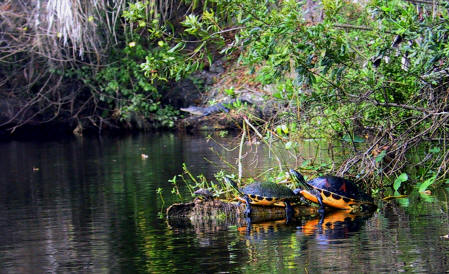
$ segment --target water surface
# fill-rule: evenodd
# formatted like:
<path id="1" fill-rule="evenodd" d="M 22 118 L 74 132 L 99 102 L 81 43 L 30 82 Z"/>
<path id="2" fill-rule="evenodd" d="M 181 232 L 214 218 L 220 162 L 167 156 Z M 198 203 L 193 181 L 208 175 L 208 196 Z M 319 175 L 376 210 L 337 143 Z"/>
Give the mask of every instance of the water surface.
<path id="1" fill-rule="evenodd" d="M 399 206 L 397 201 L 379 204 L 381 208 L 371 216 L 356 218 L 339 213 L 329 214 L 320 226 L 318 219 L 298 220 L 288 225 L 281 221 L 253 225 L 251 230 L 223 224 L 190 224 L 186 226 L 169 226 L 163 215 L 167 206 L 176 201 L 176 196 L 170 193 L 172 185 L 167 181 L 182 172 L 182 164 L 186 163 L 193 174 L 203 173 L 213 179 L 213 173 L 222 168 L 233 171 L 218 158 L 224 158 L 233 166 L 239 150 L 227 151 L 212 141 L 207 142 L 204 137 L 180 135 L 170 133 L 115 137 L 68 139 L 57 141 L 12 141 L 0 143 L 0 268 L 3 273 L 88 272 L 150 272 L 154 273 L 177 272 L 261 272 L 309 273 L 330 272 L 444 272 L 449 269 L 449 242 L 440 237 L 449 233 L 447 192 L 443 189 L 435 192 L 431 199 L 417 195 L 407 206 Z M 254 176 L 278 163 L 263 146 L 252 146 L 245 161 L 244 176 Z M 326 148 L 317 150 L 306 146 L 303 150 L 304 158 L 311 154 L 329 158 Z M 286 165 L 297 161 L 286 154 L 281 164 Z M 228 138 L 220 141 L 229 145 L 234 141 Z M 158 188 L 163 189 L 163 201 L 158 192 Z M 142 159 L 141 154 L 149 155 L 147 159 Z M 180 185 L 181 192 L 187 191 Z"/>

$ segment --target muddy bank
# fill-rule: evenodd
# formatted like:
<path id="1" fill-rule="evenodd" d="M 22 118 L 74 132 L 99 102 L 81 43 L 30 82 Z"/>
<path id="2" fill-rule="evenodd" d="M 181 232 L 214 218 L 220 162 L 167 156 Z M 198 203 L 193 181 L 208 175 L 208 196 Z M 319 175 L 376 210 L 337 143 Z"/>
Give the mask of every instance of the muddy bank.
<path id="1" fill-rule="evenodd" d="M 250 72 L 246 69 L 230 62 L 218 60 L 212 68 L 213 72 L 205 71 L 198 73 L 193 76 L 207 84 L 205 86 L 203 90 L 198 93 L 192 92 L 194 100 L 188 102 L 184 100 L 183 107 L 178 108 L 183 112 L 183 118 L 177 121 L 176 126 L 178 129 L 196 132 L 194 131 L 232 130 L 241 128 L 245 118 L 255 124 L 262 124 L 270 120 L 276 119 L 277 114 L 283 112 L 296 112 L 296 110 L 287 105 L 284 100 L 277 99 L 272 95 L 278 91 L 274 86 L 269 85 L 263 86 L 255 80 L 255 74 Z"/>

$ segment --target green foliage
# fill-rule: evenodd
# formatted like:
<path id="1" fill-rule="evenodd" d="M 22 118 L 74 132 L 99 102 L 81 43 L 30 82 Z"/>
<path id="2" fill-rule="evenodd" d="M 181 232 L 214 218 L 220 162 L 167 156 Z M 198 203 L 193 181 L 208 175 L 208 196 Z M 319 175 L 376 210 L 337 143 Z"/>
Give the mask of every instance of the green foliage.
<path id="1" fill-rule="evenodd" d="M 230 186 L 223 182 L 223 178 L 225 175 L 222 170 L 216 174 L 215 173 L 215 177 L 219 183 L 215 183 L 206 179 L 204 175 L 201 174 L 197 176 L 193 175 L 184 163 L 183 166 L 183 174 L 179 175 L 179 176 L 183 181 L 186 185 L 190 192 L 192 196 L 194 196 L 194 192 L 199 189 L 204 189 L 208 190 L 216 197 L 227 195 L 229 195 L 232 191 Z"/>
<path id="2" fill-rule="evenodd" d="M 178 81 L 193 72 L 202 68 L 205 60 L 212 64 L 212 59 L 208 47 L 222 45 L 222 37 L 215 34 L 220 31 L 219 20 L 214 11 L 207 9 L 207 4 L 200 14 L 188 14 L 183 21 L 161 21 L 155 10 L 147 7 L 147 3 L 143 1 L 138 1 L 129 5 L 122 15 L 130 27 L 125 33 L 126 41 L 126 47 L 111 57 L 113 65 L 109 66 L 99 74 L 98 82 L 103 83 L 101 92 L 106 94 L 101 99 L 119 109 L 122 116 L 126 118 L 130 113 L 137 113 L 150 118 L 158 125 L 165 127 L 172 127 L 179 113 L 170 106 L 164 106 L 160 103 L 161 95 L 159 91 L 167 82 Z M 223 11 L 219 3 L 211 0 L 210 5 L 215 6 L 218 12 Z M 195 9 L 197 2 L 191 3 L 187 1 L 185 4 L 193 4 L 192 8 Z M 191 37 L 195 37 L 193 41 L 189 41 Z"/>
<path id="3" fill-rule="evenodd" d="M 146 15 L 145 12 L 145 6 L 143 2 L 137 2 L 135 3 L 130 3 L 128 9 L 123 11 L 122 17 L 123 16 L 127 20 L 131 22 L 138 22 L 141 27 L 145 26 Z"/>
<path id="4" fill-rule="evenodd" d="M 99 90 L 98 97 L 99 101 L 107 105 L 109 109 L 113 110 L 118 113 L 121 119 L 129 119 L 132 115 L 137 114 L 152 120 L 155 126 L 172 127 L 178 113 L 169 106 L 162 106 L 160 102 L 161 95 L 158 91 L 160 86 L 155 83 L 148 80 L 141 68 L 141 60 L 151 51 L 145 50 L 142 45 L 138 44 L 131 47 L 128 46 L 122 50 L 113 51 L 109 59 L 116 61 L 99 71 L 96 75 L 95 82 Z"/>
<path id="5" fill-rule="evenodd" d="M 98 91 L 95 95 L 105 108 L 104 116 L 116 115 L 123 120 L 128 120 L 137 115 L 150 120 L 154 126 L 167 127 L 173 127 L 179 112 L 171 106 L 164 106 L 161 102 L 162 95 L 160 91 L 168 82 L 180 80 L 195 71 L 202 68 L 205 58 L 210 64 L 212 60 L 208 48 L 209 44 L 214 44 L 215 39 L 220 42 L 222 37 L 212 35 L 219 30 L 218 19 L 212 10 L 205 9 L 200 16 L 193 14 L 186 16 L 185 21 L 179 22 L 161 21 L 153 9 L 144 1 L 139 1 L 129 4 L 121 15 L 129 27 L 124 29 L 123 37 L 125 42 L 122 48 L 113 49 L 109 55 L 108 60 L 109 65 L 100 69 L 98 73 L 93 73 L 94 77 L 85 74 L 81 75 L 81 79 L 88 79 L 89 85 Z M 189 43 L 189 49 L 186 49 L 189 38 L 193 35 L 201 40 Z M 174 30 L 182 25 L 183 29 Z M 196 46 L 192 51 L 192 45 Z"/>
<path id="6" fill-rule="evenodd" d="M 241 29 L 236 35 L 231 47 L 224 48 L 222 52 L 241 51 L 239 61 L 252 69 L 260 83 L 277 85 L 277 89 L 271 96 L 301 110 L 301 115 L 295 116 L 289 112 L 281 114 L 273 127 L 275 132 L 285 143 L 288 149 L 294 148 L 294 135 L 287 125 L 299 117 L 298 128 L 302 136 L 314 138 L 338 136 L 353 145 L 355 151 L 363 144 L 371 146 L 369 136 L 378 136 L 380 144 L 390 142 L 380 153 L 365 152 L 364 158 L 373 157 L 369 171 L 362 164 L 357 172 L 377 174 L 388 172 L 393 175 L 400 170 L 387 170 L 392 166 L 401 167 L 405 157 L 405 152 L 419 143 L 417 135 L 434 138 L 427 133 L 432 132 L 447 139 L 447 128 L 440 127 L 445 120 L 430 113 L 444 113 L 444 105 L 437 102 L 444 99 L 444 93 L 448 87 L 446 70 L 449 66 L 448 57 L 449 17 L 447 9 L 439 9 L 437 14 L 427 14 L 408 1 L 373 0 L 368 4 L 359 4 L 344 0 L 323 0 L 324 20 L 316 23 L 305 22 L 304 1 L 267 1 L 263 3 L 241 0 L 228 1 L 228 7 Z M 438 156 L 438 149 L 432 148 L 429 152 L 436 161 L 442 163 L 447 156 Z M 393 148 L 401 146 L 401 153 Z M 378 172 L 372 172 L 373 167 L 378 168 Z M 365 138 L 365 129 L 370 130 Z"/>
<path id="7" fill-rule="evenodd" d="M 187 74 L 200 68 L 200 63 L 190 64 L 184 65 L 186 64 L 185 60 L 186 56 L 179 52 L 185 46 L 181 43 L 176 44 L 174 47 L 170 47 L 167 43 L 161 40 L 162 41 L 158 41 L 158 47 L 155 48 L 147 53 L 145 60 L 140 66 L 143 71 L 145 76 L 153 83 L 156 81 L 167 81 L 172 79 L 179 80 Z"/>
<path id="8" fill-rule="evenodd" d="M 246 28 L 235 38 L 247 49 L 243 54 L 243 62 L 249 65 L 264 65 L 258 72 L 258 79 L 262 84 L 279 83 L 293 67 L 296 74 L 295 87 L 291 89 L 298 93 L 304 92 L 301 87 L 308 84 L 313 93 L 306 96 L 312 114 L 321 114 L 310 121 L 321 132 L 335 133 L 354 130 L 346 121 L 346 117 L 354 117 L 362 123 L 369 124 L 378 124 L 380 120 L 391 117 L 391 109 L 376 107 L 372 102 L 401 104 L 410 102 L 422 86 L 419 79 L 426 69 L 434 65 L 434 56 L 430 52 L 435 47 L 434 43 L 437 35 L 426 33 L 428 26 L 419 25 L 418 15 L 412 5 L 399 1 L 376 1 L 370 9 L 364 9 L 346 1 L 328 1 L 323 2 L 326 14 L 324 22 L 308 26 L 301 16 L 303 9 L 301 3 L 294 1 L 284 1 L 275 7 L 251 5 L 251 19 L 245 23 Z M 384 54 L 390 50 L 394 34 L 407 35 L 404 39 L 411 39 L 424 34 L 429 43 L 421 45 L 415 43 L 410 46 L 401 45 L 398 54 L 391 54 L 389 63 L 382 62 L 380 67 L 376 68 L 370 64 L 368 58 L 377 54 Z M 350 8 L 359 9 L 360 15 L 356 18 L 368 18 L 377 15 L 377 20 L 352 20 L 345 15 Z M 342 23 L 367 24 L 368 31 L 361 31 L 356 28 L 345 29 L 336 26 Z M 406 55 L 409 57 L 413 66 L 405 72 L 401 64 L 401 57 Z M 350 96 L 363 96 L 369 94 L 366 102 L 340 99 Z M 243 6 L 242 13 L 246 13 L 250 8 L 245 1 L 233 1 Z M 401 110 L 394 116 L 402 119 L 409 115 L 407 110 Z M 286 98 L 280 93 L 274 97 Z M 444 46 L 440 44 L 437 48 Z"/>

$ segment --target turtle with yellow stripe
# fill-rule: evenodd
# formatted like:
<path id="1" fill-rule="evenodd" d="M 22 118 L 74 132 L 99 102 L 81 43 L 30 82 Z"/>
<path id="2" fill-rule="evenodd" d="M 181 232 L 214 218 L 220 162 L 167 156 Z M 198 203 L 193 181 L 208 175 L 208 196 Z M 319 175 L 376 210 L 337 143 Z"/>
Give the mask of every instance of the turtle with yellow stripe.
<path id="1" fill-rule="evenodd" d="M 306 189 L 296 189 L 292 192 L 296 194 L 301 194 L 304 198 L 320 205 L 320 212 L 324 212 L 324 206 L 334 207 L 332 208 L 355 210 L 354 209 L 368 210 L 373 209 L 376 207 L 372 198 L 368 195 L 360 191 L 354 182 L 343 178 L 329 175 L 319 177 L 307 182 L 301 174 L 295 170 L 291 169 L 289 174 Z"/>
<path id="2" fill-rule="evenodd" d="M 240 189 L 237 186 L 236 182 L 230 179 L 225 177 L 225 182 L 229 184 L 238 191 L 240 195 L 238 199 L 246 204 L 245 214 L 248 218 L 251 214 L 251 205 L 274 206 L 285 205 L 287 219 L 291 218 L 293 214 L 293 210 L 290 203 L 294 201 L 298 201 L 301 196 L 296 194 L 289 188 L 285 186 L 271 182 L 255 182 Z"/>

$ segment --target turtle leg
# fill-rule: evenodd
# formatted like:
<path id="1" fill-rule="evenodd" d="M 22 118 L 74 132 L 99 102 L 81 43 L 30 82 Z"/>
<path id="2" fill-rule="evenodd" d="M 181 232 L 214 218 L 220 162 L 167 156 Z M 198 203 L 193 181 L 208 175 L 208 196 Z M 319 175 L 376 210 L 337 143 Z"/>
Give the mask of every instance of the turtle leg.
<path id="1" fill-rule="evenodd" d="M 294 189 L 293 192 L 295 195 L 301 195 L 301 191 L 304 189 L 299 188 L 298 189 Z"/>
<path id="2" fill-rule="evenodd" d="M 302 195 L 301 191 L 303 191 L 303 189 L 299 188 L 294 190 L 293 191 L 295 195 L 299 195 L 301 197 L 299 198 L 301 203 L 305 204 L 310 205 L 310 201 L 303 196 L 305 195 Z"/>
<path id="3" fill-rule="evenodd" d="M 243 198 L 245 199 L 246 203 L 246 209 L 244 213 L 246 217 L 250 217 L 252 210 L 250 203 L 251 202 L 250 198 L 246 195 L 245 194 Z"/>
<path id="4" fill-rule="evenodd" d="M 247 234 L 247 235 L 251 235 L 250 234 L 252 227 L 252 222 L 250 217 L 246 217 L 245 220 L 247 224 L 246 230 Z"/>
<path id="5" fill-rule="evenodd" d="M 286 213 L 286 223 L 289 223 L 290 222 L 292 217 L 293 217 L 293 209 L 289 202 L 290 201 L 284 201 Z"/>
<path id="6" fill-rule="evenodd" d="M 324 214 L 325 212 L 325 208 L 321 197 L 321 193 L 315 190 L 314 193 L 314 194 L 317 199 L 320 206 L 320 207 L 318 211 L 320 214 Z"/>

